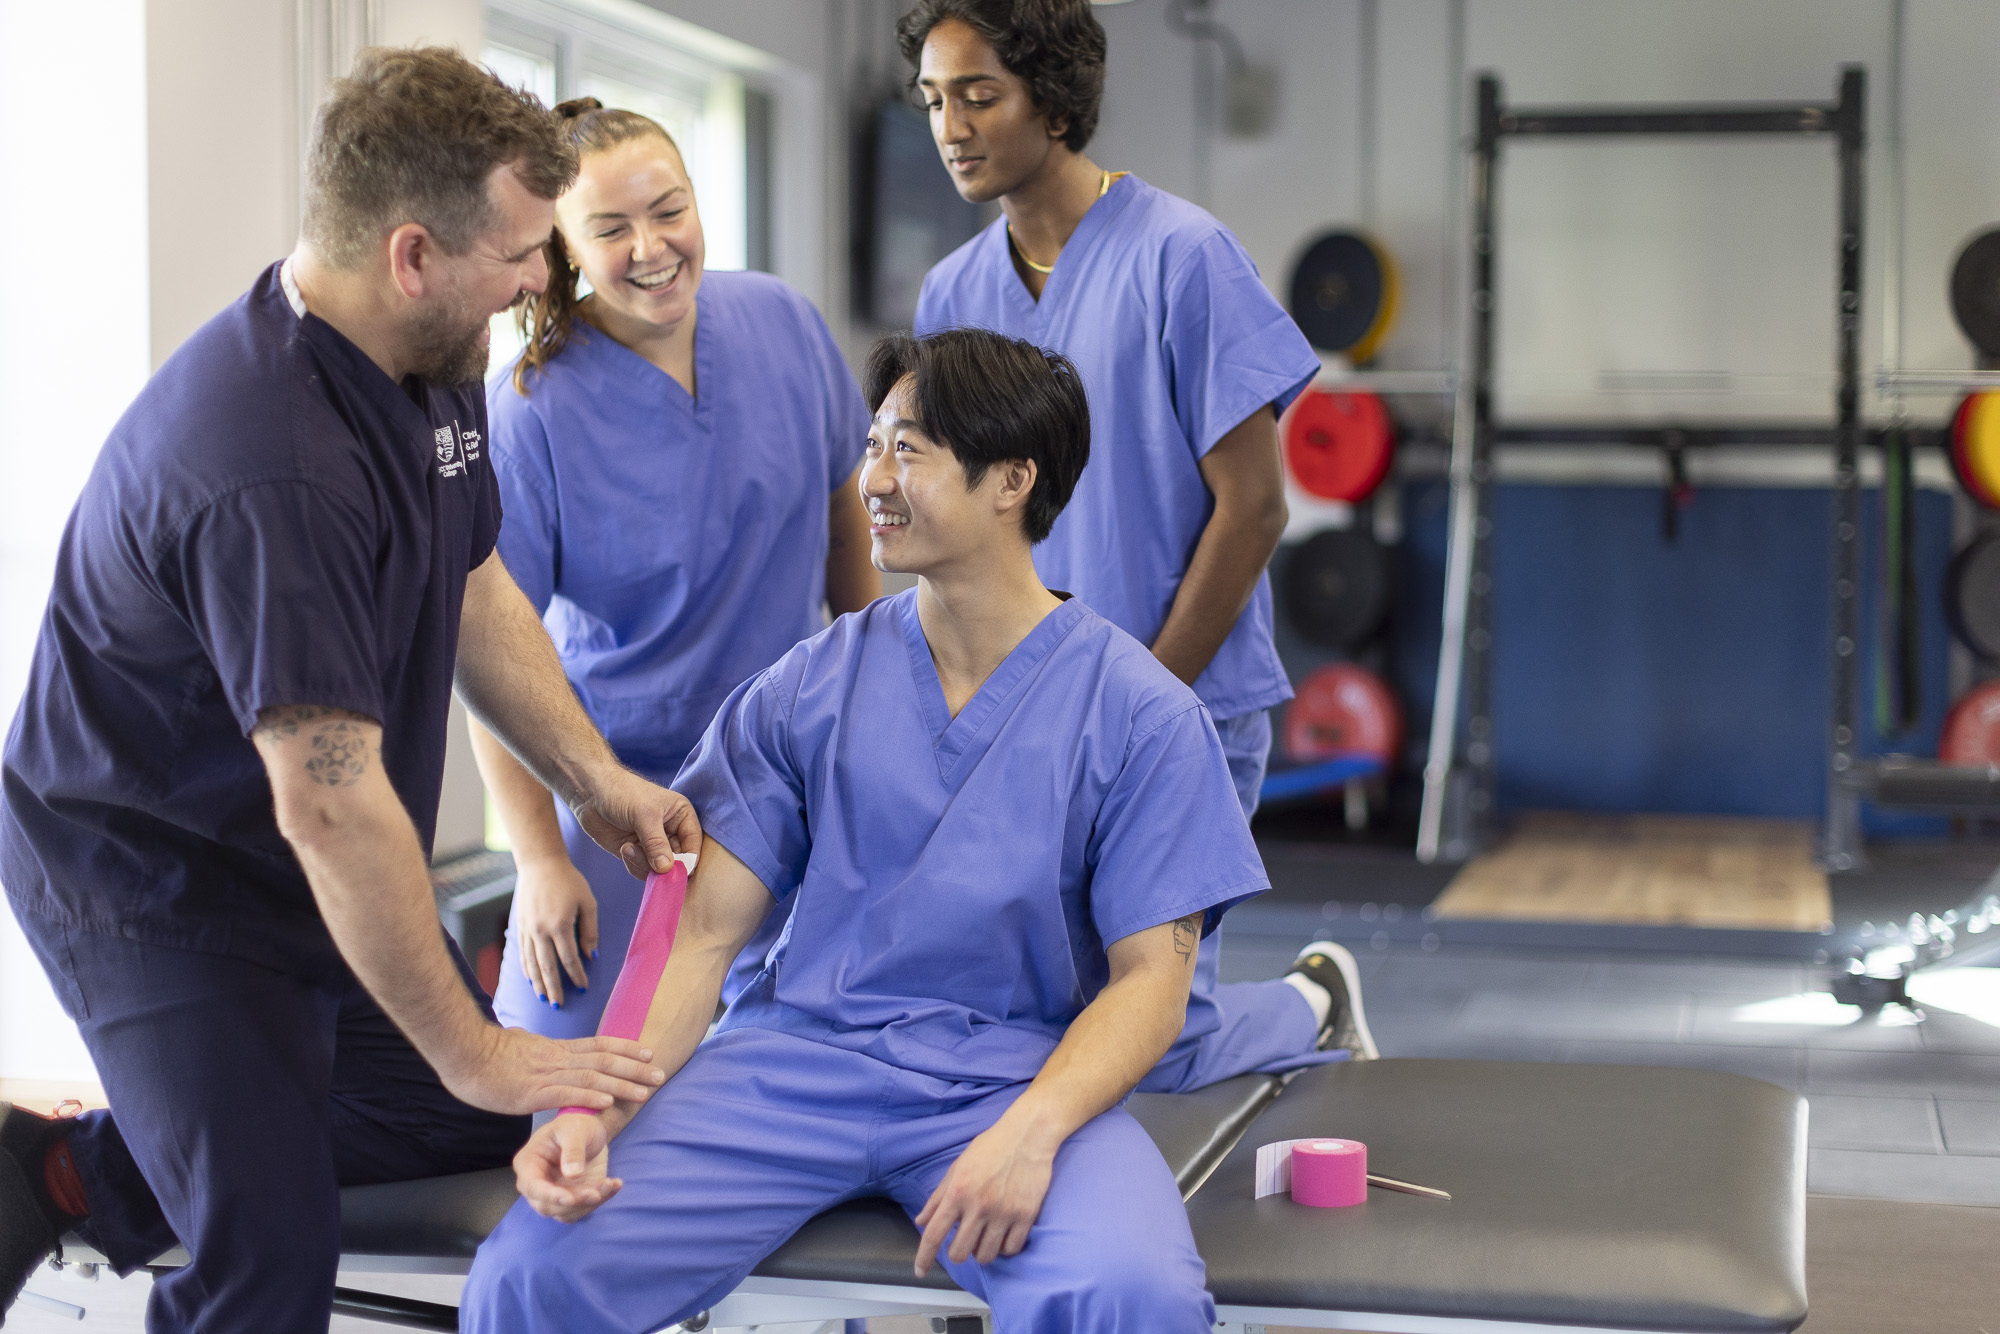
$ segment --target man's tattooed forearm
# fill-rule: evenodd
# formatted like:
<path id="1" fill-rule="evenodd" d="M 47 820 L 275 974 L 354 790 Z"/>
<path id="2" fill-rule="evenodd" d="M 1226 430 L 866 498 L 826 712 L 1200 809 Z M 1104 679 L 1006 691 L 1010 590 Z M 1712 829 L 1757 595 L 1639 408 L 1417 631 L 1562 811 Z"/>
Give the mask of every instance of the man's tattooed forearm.
<path id="1" fill-rule="evenodd" d="M 1173 941 L 1176 952 L 1184 961 L 1190 959 L 1198 947 L 1200 935 L 1200 928 L 1204 914 L 1198 912 L 1176 920 L 1173 924 Z"/>
<path id="2" fill-rule="evenodd" d="M 372 720 L 347 710 L 318 706 L 291 706 L 263 711 L 254 734 L 267 741 L 291 741 L 303 735 L 312 750 L 302 765 L 308 780 L 320 786 L 345 787 L 361 780 L 373 763 Z"/>

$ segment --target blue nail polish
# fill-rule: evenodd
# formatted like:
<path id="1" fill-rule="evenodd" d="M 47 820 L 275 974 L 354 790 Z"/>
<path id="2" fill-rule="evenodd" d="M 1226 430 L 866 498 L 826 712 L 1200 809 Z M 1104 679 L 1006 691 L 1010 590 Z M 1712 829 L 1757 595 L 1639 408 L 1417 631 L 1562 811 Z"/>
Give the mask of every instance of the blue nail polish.
<path id="1" fill-rule="evenodd" d="M 596 961 L 599 957 L 599 950 L 593 949 L 590 956 L 593 961 Z"/>

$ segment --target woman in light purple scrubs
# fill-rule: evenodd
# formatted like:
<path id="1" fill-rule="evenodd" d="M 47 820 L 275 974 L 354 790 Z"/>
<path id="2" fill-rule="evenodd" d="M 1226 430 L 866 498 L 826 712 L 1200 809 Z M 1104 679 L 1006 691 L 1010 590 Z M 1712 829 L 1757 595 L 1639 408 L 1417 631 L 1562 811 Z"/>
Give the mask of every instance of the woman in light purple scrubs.
<path id="1" fill-rule="evenodd" d="M 677 146 L 654 121 L 584 99 L 559 106 L 582 157 L 578 182 L 560 199 L 550 249 L 551 287 L 524 310 L 528 348 L 488 389 L 493 451 L 505 511 L 498 547 L 509 570 L 547 622 L 573 687 L 624 763 L 659 782 L 670 781 L 730 691 L 824 625 L 823 604 L 835 614 L 864 607 L 881 589 L 868 557 L 867 520 L 852 477 L 865 449 L 869 413 L 824 321 L 805 298 L 775 278 L 752 272 L 703 273 L 704 244 L 697 202 Z M 502 746 L 475 727 L 474 750 L 514 849 L 519 875 L 495 1008 L 502 1022 L 561 1037 L 593 1033 L 628 943 L 642 888 Z"/>

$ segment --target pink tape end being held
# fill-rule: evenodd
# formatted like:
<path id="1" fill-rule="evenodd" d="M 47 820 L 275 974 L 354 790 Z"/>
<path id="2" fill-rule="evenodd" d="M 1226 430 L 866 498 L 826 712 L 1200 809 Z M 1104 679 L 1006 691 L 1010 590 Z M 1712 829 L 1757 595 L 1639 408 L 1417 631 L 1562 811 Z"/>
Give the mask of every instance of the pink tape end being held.
<path id="1" fill-rule="evenodd" d="M 599 1035 L 637 1040 L 641 1034 L 660 978 L 668 961 L 684 906 L 689 872 L 678 859 L 668 872 L 649 874 L 625 961 L 613 987 L 600 1024 Z M 563 1107 L 562 1112 L 595 1115 L 597 1108 Z"/>

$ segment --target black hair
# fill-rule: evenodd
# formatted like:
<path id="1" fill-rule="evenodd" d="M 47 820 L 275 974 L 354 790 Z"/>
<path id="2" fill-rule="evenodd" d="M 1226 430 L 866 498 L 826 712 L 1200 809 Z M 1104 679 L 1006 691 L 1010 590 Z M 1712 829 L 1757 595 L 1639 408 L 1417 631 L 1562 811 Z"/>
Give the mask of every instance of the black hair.
<path id="1" fill-rule="evenodd" d="M 1105 33 L 1086 0 L 920 0 L 899 21 L 895 30 L 899 49 L 913 71 L 908 86 L 915 92 L 917 68 L 925 39 L 937 24 L 953 19 L 967 24 L 991 46 L 1004 67 L 1027 84 L 1033 103 L 1051 123 L 1064 122 L 1063 141 L 1072 152 L 1082 152 L 1096 130 L 1103 91 L 1107 43 Z"/>
<path id="2" fill-rule="evenodd" d="M 911 402 L 915 422 L 931 439 L 949 449 L 965 470 L 968 489 L 977 488 L 991 465 L 1021 458 L 1036 464 L 1036 479 L 1023 512 L 1023 530 L 1032 545 L 1045 539 L 1070 498 L 1089 455 L 1090 422 L 1086 395 L 1076 366 L 1060 354 L 987 330 L 966 328 L 947 330 L 921 337 L 899 332 L 882 338 L 871 348 L 863 374 L 863 389 L 873 414 L 900 381 L 913 379 Z"/>

